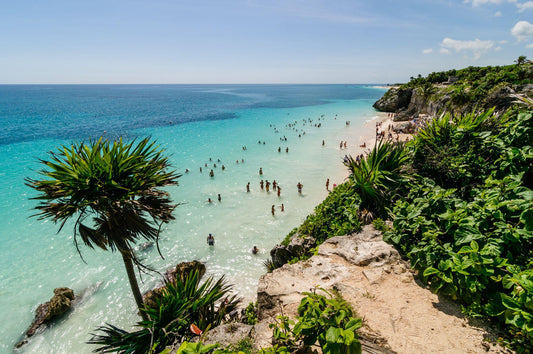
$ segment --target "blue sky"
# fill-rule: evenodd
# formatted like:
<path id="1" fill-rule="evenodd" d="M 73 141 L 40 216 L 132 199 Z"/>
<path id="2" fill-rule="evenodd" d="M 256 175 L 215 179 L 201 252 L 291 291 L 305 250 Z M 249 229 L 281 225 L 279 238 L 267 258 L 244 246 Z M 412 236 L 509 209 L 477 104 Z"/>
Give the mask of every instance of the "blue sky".
<path id="1" fill-rule="evenodd" d="M 391 83 L 408 81 L 410 76 L 472 65 L 477 66 L 510 64 L 521 54 L 533 59 L 533 1 L 515 0 L 479 0 L 457 1 L 387 0 L 383 1 L 335 0 L 198 0 L 191 1 L 171 0 L 93 0 L 89 1 L 63 0 L 0 0 L 0 84 L 17 83 Z"/>

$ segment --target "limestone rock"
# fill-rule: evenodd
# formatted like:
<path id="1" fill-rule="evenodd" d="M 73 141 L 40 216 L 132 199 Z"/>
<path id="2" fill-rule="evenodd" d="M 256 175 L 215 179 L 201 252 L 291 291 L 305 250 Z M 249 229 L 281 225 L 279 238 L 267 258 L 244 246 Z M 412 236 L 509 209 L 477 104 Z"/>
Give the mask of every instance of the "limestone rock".
<path id="1" fill-rule="evenodd" d="M 232 323 L 223 324 L 214 328 L 207 332 L 204 344 L 211 344 L 218 343 L 225 347 L 230 346 L 228 345 L 236 344 L 242 340 L 250 336 L 253 327 L 254 326 L 236 322 L 230 322 Z"/>
<path id="2" fill-rule="evenodd" d="M 413 90 L 409 88 L 406 89 L 392 88 L 386 92 L 384 96 L 374 103 L 373 107 L 379 111 L 390 112 L 395 112 L 401 109 L 407 108 L 411 100 Z"/>
<path id="3" fill-rule="evenodd" d="M 72 302 L 75 298 L 73 290 L 66 287 L 54 289 L 54 296 L 47 302 L 39 305 L 36 310 L 34 320 L 26 332 L 24 339 L 14 347 L 19 348 L 27 342 L 28 338 L 34 335 L 39 328 L 43 325 L 54 320 L 56 318 L 70 310 L 72 306 Z"/>
<path id="4" fill-rule="evenodd" d="M 273 264 L 277 267 L 280 267 L 286 263 L 292 258 L 296 256 L 300 256 L 305 254 L 312 248 L 316 247 L 316 240 L 313 238 L 308 236 L 302 237 L 296 232 L 290 239 L 288 246 L 282 245 L 276 245 L 270 252 Z"/>

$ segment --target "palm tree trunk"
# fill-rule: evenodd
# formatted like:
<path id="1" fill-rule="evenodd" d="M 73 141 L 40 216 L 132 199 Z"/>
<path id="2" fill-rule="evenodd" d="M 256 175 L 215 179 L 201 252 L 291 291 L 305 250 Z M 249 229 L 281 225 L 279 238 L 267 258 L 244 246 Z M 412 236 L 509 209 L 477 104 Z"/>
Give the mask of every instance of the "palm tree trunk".
<path id="1" fill-rule="evenodd" d="M 130 284 L 131 288 L 133 294 L 138 308 L 141 316 L 144 321 L 148 321 L 149 319 L 146 313 L 141 310 L 144 305 L 142 296 L 139 288 L 134 269 L 133 263 L 129 254 L 125 252 L 121 252 L 126 270 Z"/>

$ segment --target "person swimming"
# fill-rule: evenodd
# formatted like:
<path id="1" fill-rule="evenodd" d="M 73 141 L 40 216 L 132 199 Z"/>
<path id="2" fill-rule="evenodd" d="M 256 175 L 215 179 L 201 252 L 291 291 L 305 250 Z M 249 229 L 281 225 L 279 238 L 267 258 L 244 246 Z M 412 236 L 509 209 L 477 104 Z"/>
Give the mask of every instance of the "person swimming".
<path id="1" fill-rule="evenodd" d="M 214 177 L 214 172 L 211 168 L 210 174 L 209 172 L 210 177 Z"/>
<path id="2" fill-rule="evenodd" d="M 212 234 L 210 232 L 209 235 L 207 237 L 207 244 L 210 246 L 214 246 L 215 242 L 215 240 Z"/>
<path id="3" fill-rule="evenodd" d="M 259 251 L 259 250 L 255 245 L 252 250 L 252 252 L 254 255 L 258 253 Z"/>

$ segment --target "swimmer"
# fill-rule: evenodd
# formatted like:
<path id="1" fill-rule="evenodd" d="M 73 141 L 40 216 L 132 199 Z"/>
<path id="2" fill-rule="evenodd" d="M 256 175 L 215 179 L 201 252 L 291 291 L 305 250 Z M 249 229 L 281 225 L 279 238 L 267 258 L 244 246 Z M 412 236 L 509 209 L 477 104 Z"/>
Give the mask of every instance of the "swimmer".
<path id="1" fill-rule="evenodd" d="M 215 162 L 214 167 L 215 169 L 217 167 Z"/>
<path id="2" fill-rule="evenodd" d="M 267 192 L 269 192 L 270 187 L 270 183 L 267 179 L 266 181 L 266 183 L 265 187 Z"/>
<path id="3" fill-rule="evenodd" d="M 255 245 L 252 250 L 252 252 L 254 255 L 258 253 L 259 251 L 259 250 Z"/>
<path id="4" fill-rule="evenodd" d="M 185 173 L 189 173 L 189 169 L 187 169 L 186 168 Z"/>
<path id="5" fill-rule="evenodd" d="M 345 140 L 344 145 L 345 150 L 347 147 L 347 143 Z"/>
<path id="6" fill-rule="evenodd" d="M 260 187 L 262 191 L 264 188 L 264 182 L 262 179 L 260 182 Z"/>
<path id="7" fill-rule="evenodd" d="M 284 209 L 284 205 L 282 202 L 281 207 L 281 212 L 282 212 L 286 211 Z"/>
<path id="8" fill-rule="evenodd" d="M 238 162 L 240 161 L 236 160 L 236 164 L 240 163 Z"/>
<path id="9" fill-rule="evenodd" d="M 287 154 L 289 152 L 289 148 L 287 146 L 286 151 Z"/>
<path id="10" fill-rule="evenodd" d="M 272 215 L 274 216 L 275 214 L 275 205 L 272 205 L 271 210 Z"/>
<path id="11" fill-rule="evenodd" d="M 329 184 L 330 182 L 329 177 L 326 182 L 326 189 L 329 190 Z"/>
<path id="12" fill-rule="evenodd" d="M 202 167 L 199 168 L 200 172 L 201 174 L 202 172 Z"/>
<path id="13" fill-rule="evenodd" d="M 209 172 L 210 177 L 214 177 L 214 172 L 211 168 L 210 174 Z"/>
<path id="14" fill-rule="evenodd" d="M 277 189 L 277 196 L 280 197 L 281 191 L 281 187 L 278 186 Z"/>
<path id="15" fill-rule="evenodd" d="M 281 147 L 278 147 L 278 152 L 281 152 Z"/>
<path id="16" fill-rule="evenodd" d="M 241 163 L 244 163 L 245 162 L 244 159 L 241 159 Z"/>
<path id="17" fill-rule="evenodd" d="M 210 246 L 214 246 L 215 242 L 215 240 L 212 234 L 210 232 L 209 235 L 207 237 L 207 244 Z"/>
<path id="18" fill-rule="evenodd" d="M 272 183 L 273 190 L 276 190 L 277 188 L 277 182 L 274 180 Z"/>
<path id="19" fill-rule="evenodd" d="M 301 182 L 298 182 L 297 187 L 299 195 L 300 194 L 302 193 L 303 184 L 302 186 Z"/>
<path id="20" fill-rule="evenodd" d="M 263 171 L 261 166 L 259 170 L 259 175 L 263 175 Z"/>
<path id="21" fill-rule="evenodd" d="M 246 186 L 247 191 L 249 194 L 250 190 L 250 182 L 248 182 Z"/>
<path id="22" fill-rule="evenodd" d="M 221 170 L 225 170 L 225 166 L 223 164 L 221 168 L 223 169 Z"/>
<path id="23" fill-rule="evenodd" d="M 221 202 L 221 196 L 222 195 L 218 194 L 218 201 Z"/>
<path id="24" fill-rule="evenodd" d="M 325 146 L 325 142 L 326 141 L 322 140 L 322 146 Z"/>
<path id="25" fill-rule="evenodd" d="M 211 198 L 208 198 L 208 203 L 210 203 L 211 205 L 212 201 Z"/>

